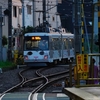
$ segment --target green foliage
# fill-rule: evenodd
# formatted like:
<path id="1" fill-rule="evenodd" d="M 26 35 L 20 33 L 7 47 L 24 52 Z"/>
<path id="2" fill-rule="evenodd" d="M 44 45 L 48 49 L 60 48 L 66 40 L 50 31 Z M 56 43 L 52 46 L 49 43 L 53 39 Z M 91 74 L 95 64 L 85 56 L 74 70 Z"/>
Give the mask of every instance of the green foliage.
<path id="1" fill-rule="evenodd" d="M 7 45 L 8 41 L 7 43 L 7 38 L 8 37 L 4 36 L 2 38 L 2 44 L 3 46 Z"/>
<path id="2" fill-rule="evenodd" d="M 0 64 L 0 68 L 12 68 L 16 66 L 15 64 L 9 61 L 1 61 Z"/>
<path id="3" fill-rule="evenodd" d="M 34 28 L 32 26 L 28 26 L 23 30 L 23 34 L 30 32 L 33 32 Z"/>
<path id="4" fill-rule="evenodd" d="M 16 61 L 17 66 L 18 65 L 22 65 L 24 63 L 24 59 L 22 55 L 19 55 Z"/>

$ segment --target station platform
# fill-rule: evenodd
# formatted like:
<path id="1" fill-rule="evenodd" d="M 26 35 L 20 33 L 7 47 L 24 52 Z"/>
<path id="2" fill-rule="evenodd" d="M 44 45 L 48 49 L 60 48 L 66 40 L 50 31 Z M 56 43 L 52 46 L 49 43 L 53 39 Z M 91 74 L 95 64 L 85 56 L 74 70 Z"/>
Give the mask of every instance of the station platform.
<path id="1" fill-rule="evenodd" d="M 70 97 L 70 100 L 100 100 L 100 87 L 82 87 L 78 88 L 72 87 L 74 88 L 65 88 L 64 87 L 63 92 Z"/>

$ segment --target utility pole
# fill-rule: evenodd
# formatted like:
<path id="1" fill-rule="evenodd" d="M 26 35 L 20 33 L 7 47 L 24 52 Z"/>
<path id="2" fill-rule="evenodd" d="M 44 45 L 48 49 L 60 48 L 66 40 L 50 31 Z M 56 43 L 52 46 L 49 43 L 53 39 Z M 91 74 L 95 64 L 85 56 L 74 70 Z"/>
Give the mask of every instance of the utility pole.
<path id="1" fill-rule="evenodd" d="M 46 0 L 43 0 L 43 24 L 46 29 Z"/>
<path id="2" fill-rule="evenodd" d="M 58 28 L 58 12 L 56 12 L 56 28 Z M 58 0 L 56 0 L 56 4 L 58 5 Z"/>
<path id="3" fill-rule="evenodd" d="M 22 26 L 24 31 L 25 27 L 25 18 L 24 15 L 25 17 L 24 10 L 24 0 L 21 0 L 22 4 Z"/>
<path id="4" fill-rule="evenodd" d="M 81 41 L 80 43 L 81 39 L 81 0 L 73 0 L 73 14 L 74 12 L 73 16 L 74 20 L 73 18 L 74 27 L 75 41 L 75 50 L 77 53 L 81 53 Z"/>
<path id="5" fill-rule="evenodd" d="M 12 0 L 8 0 L 8 8 L 9 12 L 8 21 L 8 56 L 9 60 L 12 60 L 12 40 L 11 42 L 12 38 Z"/>
<path id="6" fill-rule="evenodd" d="M 81 36 L 82 40 L 81 38 L 82 46 L 82 48 L 81 46 L 82 50 L 82 54 L 84 54 L 84 0 L 81 0 Z"/>
<path id="7" fill-rule="evenodd" d="M 35 9 L 35 0 L 33 0 L 32 4 L 33 6 L 33 27 L 37 26 L 36 25 L 36 24 L 35 21 L 36 23 L 36 19 L 35 16 L 36 18 L 35 12 L 36 14 Z"/>
<path id="8" fill-rule="evenodd" d="M 0 5 L 0 61 L 2 61 L 2 7 Z"/>

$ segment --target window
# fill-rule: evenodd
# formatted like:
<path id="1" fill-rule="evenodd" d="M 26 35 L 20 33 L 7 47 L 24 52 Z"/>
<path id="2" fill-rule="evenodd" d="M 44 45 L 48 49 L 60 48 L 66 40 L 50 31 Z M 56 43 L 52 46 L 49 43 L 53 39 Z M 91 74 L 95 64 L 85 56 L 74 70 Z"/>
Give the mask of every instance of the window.
<path id="1" fill-rule="evenodd" d="M 60 48 L 60 40 L 57 38 L 53 38 L 52 41 L 53 42 L 52 47 L 53 50 L 59 50 Z"/>
<path id="2" fill-rule="evenodd" d="M 27 5 L 27 14 L 31 14 L 31 6 L 29 5 Z"/>
<path id="3" fill-rule="evenodd" d="M 52 18 L 53 21 L 55 21 L 54 15 Z"/>
<path id="4" fill-rule="evenodd" d="M 70 49 L 74 48 L 74 40 L 73 39 L 69 39 L 69 47 Z"/>
<path id="5" fill-rule="evenodd" d="M 15 6 L 13 6 L 13 17 L 17 17 L 17 7 Z"/>
<path id="6" fill-rule="evenodd" d="M 26 35 L 25 40 L 24 50 L 48 50 L 49 46 L 48 45 L 48 37 L 44 36 L 39 37 L 42 39 L 30 39 L 33 37 L 29 36 L 27 37 Z M 34 38 L 36 37 L 35 35 Z"/>
<path id="7" fill-rule="evenodd" d="M 19 7 L 19 13 L 21 16 L 22 11 L 21 7 L 20 9 Z"/>
<path id="8" fill-rule="evenodd" d="M 63 49 L 68 49 L 68 39 L 63 39 Z"/>

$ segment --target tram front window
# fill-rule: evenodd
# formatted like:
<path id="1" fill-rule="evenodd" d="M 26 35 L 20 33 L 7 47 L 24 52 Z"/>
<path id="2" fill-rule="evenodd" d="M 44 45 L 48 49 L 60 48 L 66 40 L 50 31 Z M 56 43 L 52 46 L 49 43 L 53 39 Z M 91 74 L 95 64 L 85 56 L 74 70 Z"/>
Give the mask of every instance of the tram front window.
<path id="1" fill-rule="evenodd" d="M 31 38 L 29 39 L 25 38 L 25 42 L 24 49 L 27 50 L 48 50 L 48 39 L 44 38 L 45 37 L 40 37 L 40 39 L 36 39 L 32 40 Z M 28 36 L 28 38 L 29 38 L 29 37 Z"/>

